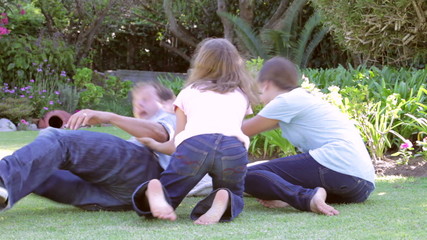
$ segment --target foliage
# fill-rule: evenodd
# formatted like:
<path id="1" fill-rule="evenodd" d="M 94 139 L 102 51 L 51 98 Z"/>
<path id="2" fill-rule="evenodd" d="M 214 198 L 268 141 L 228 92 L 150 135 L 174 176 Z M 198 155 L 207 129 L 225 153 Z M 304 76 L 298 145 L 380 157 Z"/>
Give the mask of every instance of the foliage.
<path id="1" fill-rule="evenodd" d="M 7 118 L 11 121 L 15 123 L 17 123 L 22 119 L 30 119 L 31 116 L 34 109 L 31 104 L 30 100 L 26 98 L 19 98 L 7 97 L 2 99 L 0 103 L 0 118 Z"/>
<path id="2" fill-rule="evenodd" d="M 354 53 L 358 54 L 362 54 L 363 62 L 372 65 L 410 66 L 423 67 L 427 62 L 427 27 L 426 15 L 427 1 L 408 0 L 388 1 L 358 0 L 338 0 L 334 1 L 324 0 L 315 0 L 315 5 L 327 25 L 331 26 L 336 40 L 343 46 Z"/>
<path id="3" fill-rule="evenodd" d="M 307 0 L 294 0 L 286 10 L 285 18 L 281 21 L 283 26 L 279 29 L 266 29 L 258 34 L 251 27 L 247 22 L 236 16 L 226 13 L 219 14 L 232 22 L 238 35 L 253 58 L 259 57 L 263 59 L 277 55 L 286 57 L 292 60 L 299 66 L 303 68 L 307 66 L 311 55 L 316 47 L 328 32 L 330 28 L 324 27 L 319 27 L 320 23 L 320 18 L 316 11 L 309 17 L 307 21 L 300 26 L 297 20 L 299 14 L 302 10 L 303 6 L 307 3 Z"/>
<path id="4" fill-rule="evenodd" d="M 51 69 L 61 69 L 69 72 L 73 71 L 74 67 L 73 63 L 74 59 L 74 51 L 57 36 L 48 37 L 41 35 L 43 18 L 37 10 L 29 4 L 26 3 L 24 12 L 16 10 L 8 13 L 9 20 L 7 25 L 11 30 L 10 34 L 0 39 L 0 47 L 2 50 L 0 57 L 0 78 L 5 82 L 15 86 L 21 85 L 37 73 L 37 69 L 33 67 L 35 63 L 39 63 L 47 60 L 51 65 Z"/>
<path id="5" fill-rule="evenodd" d="M 28 99 L 29 103 L 32 108 L 32 110 L 28 117 L 35 118 L 41 118 L 47 112 L 53 109 L 61 109 L 61 102 L 59 99 L 60 91 L 58 91 L 58 86 L 59 84 L 67 81 L 66 73 L 63 71 L 60 72 L 50 68 L 49 64 L 46 62 L 39 64 L 34 64 L 33 68 L 37 68 L 36 73 L 32 79 L 25 81 L 20 81 L 16 87 L 5 82 L 0 92 L 0 98 Z"/>
<path id="6" fill-rule="evenodd" d="M 103 74 L 84 67 L 76 69 L 76 73 L 73 77 L 74 83 L 74 87 L 70 88 L 68 92 L 68 102 L 73 103 L 75 111 L 75 99 L 78 99 L 77 107 L 84 108 L 90 108 L 105 111 L 109 111 L 128 116 L 132 115 L 130 104 L 128 96 L 133 84 L 131 81 L 122 81 L 117 77 Z"/>
<path id="7" fill-rule="evenodd" d="M 166 75 L 159 75 L 157 79 L 161 84 L 170 89 L 174 92 L 175 95 L 179 95 L 178 94 L 182 89 L 184 85 L 185 81 L 185 79 L 181 77 L 173 75 L 174 74 L 170 74 Z"/>
<path id="8" fill-rule="evenodd" d="M 72 84 L 61 84 L 58 86 L 58 90 L 61 94 L 59 96 L 59 100 L 62 104 L 62 109 L 67 112 L 70 113 L 74 113 L 77 109 L 79 101 L 80 95 L 80 93 L 76 87 L 71 85 Z"/>

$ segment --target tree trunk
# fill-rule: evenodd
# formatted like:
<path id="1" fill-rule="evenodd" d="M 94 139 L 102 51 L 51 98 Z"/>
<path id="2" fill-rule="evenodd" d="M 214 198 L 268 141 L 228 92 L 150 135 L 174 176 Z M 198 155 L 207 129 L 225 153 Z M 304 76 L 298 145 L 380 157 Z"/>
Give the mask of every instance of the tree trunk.
<path id="1" fill-rule="evenodd" d="M 285 13 L 289 3 L 289 0 L 282 0 L 279 6 L 276 10 L 275 12 L 268 22 L 263 26 L 263 29 L 276 29 L 281 19 L 283 19 Z"/>
<path id="2" fill-rule="evenodd" d="M 254 15 L 254 0 L 239 0 L 240 17 L 245 21 L 251 26 L 252 26 L 252 23 Z"/>
<path id="3" fill-rule="evenodd" d="M 186 44 L 192 47 L 194 47 L 197 45 L 198 41 L 197 39 L 193 37 L 191 33 L 187 31 L 184 27 L 177 22 L 173 13 L 172 8 L 172 0 L 164 0 L 163 2 L 163 6 L 165 13 L 167 19 L 169 23 L 169 28 L 170 30 L 173 34 L 175 36 L 181 41 Z"/>
<path id="4" fill-rule="evenodd" d="M 234 31 L 233 24 L 227 19 L 219 15 L 218 13 L 225 12 L 227 12 L 227 1 L 225 0 L 217 0 L 217 13 L 220 18 L 224 28 L 224 38 L 230 41 L 231 42 L 233 42 L 234 38 Z"/>

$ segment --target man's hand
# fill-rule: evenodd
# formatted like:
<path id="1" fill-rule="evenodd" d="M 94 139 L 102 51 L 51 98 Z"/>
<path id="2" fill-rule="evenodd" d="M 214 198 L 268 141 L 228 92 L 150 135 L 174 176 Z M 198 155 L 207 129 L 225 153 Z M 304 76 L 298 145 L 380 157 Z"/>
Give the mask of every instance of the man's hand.
<path id="1" fill-rule="evenodd" d="M 72 115 L 69 119 L 67 125 L 68 129 L 75 130 L 83 126 L 99 124 L 104 123 L 109 123 L 113 113 L 101 111 L 97 111 L 88 109 L 84 109 Z"/>

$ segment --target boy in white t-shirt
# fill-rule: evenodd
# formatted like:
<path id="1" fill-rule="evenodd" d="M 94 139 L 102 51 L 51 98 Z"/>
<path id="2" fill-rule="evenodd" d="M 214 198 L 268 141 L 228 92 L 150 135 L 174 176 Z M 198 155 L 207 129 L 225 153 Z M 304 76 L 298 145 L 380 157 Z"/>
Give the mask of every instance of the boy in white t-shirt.
<path id="1" fill-rule="evenodd" d="M 242 128 L 244 133 L 250 136 L 278 127 L 282 128 L 282 135 L 301 151 L 301 154 L 273 160 L 248 168 L 248 172 L 245 182 L 245 192 L 250 194 L 260 199 L 260 203 L 267 207 L 281 207 L 289 205 L 300 210 L 314 212 L 327 215 L 338 215 L 338 211 L 326 203 L 355 203 L 365 201 L 374 189 L 374 170 L 370 157 L 358 131 L 349 119 L 335 107 L 311 94 L 298 86 L 298 73 L 294 64 L 285 58 L 275 57 L 265 63 L 259 74 L 258 81 L 262 90 L 261 100 L 266 104 L 257 116 L 245 121 Z"/>

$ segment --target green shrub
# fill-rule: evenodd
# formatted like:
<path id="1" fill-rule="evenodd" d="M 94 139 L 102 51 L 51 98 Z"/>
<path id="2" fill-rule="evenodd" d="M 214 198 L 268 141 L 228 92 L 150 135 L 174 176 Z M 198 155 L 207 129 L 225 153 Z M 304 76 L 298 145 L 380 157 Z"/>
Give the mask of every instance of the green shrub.
<path id="1" fill-rule="evenodd" d="M 2 99 L 0 103 L 0 118 L 6 118 L 15 123 L 16 125 L 22 119 L 30 119 L 33 113 L 34 109 L 29 99 L 25 98 L 17 98 L 7 97 Z"/>
<path id="2" fill-rule="evenodd" d="M 339 43 L 353 53 L 357 54 L 361 53 L 363 62 L 371 65 L 374 64 L 401 66 L 412 66 L 423 67 L 427 62 L 427 50 L 426 46 L 427 32 L 426 12 L 427 6 L 427 1 L 402 0 L 390 1 L 356 0 L 315 0 L 313 3 L 327 25 L 331 26 L 334 37 Z"/>

